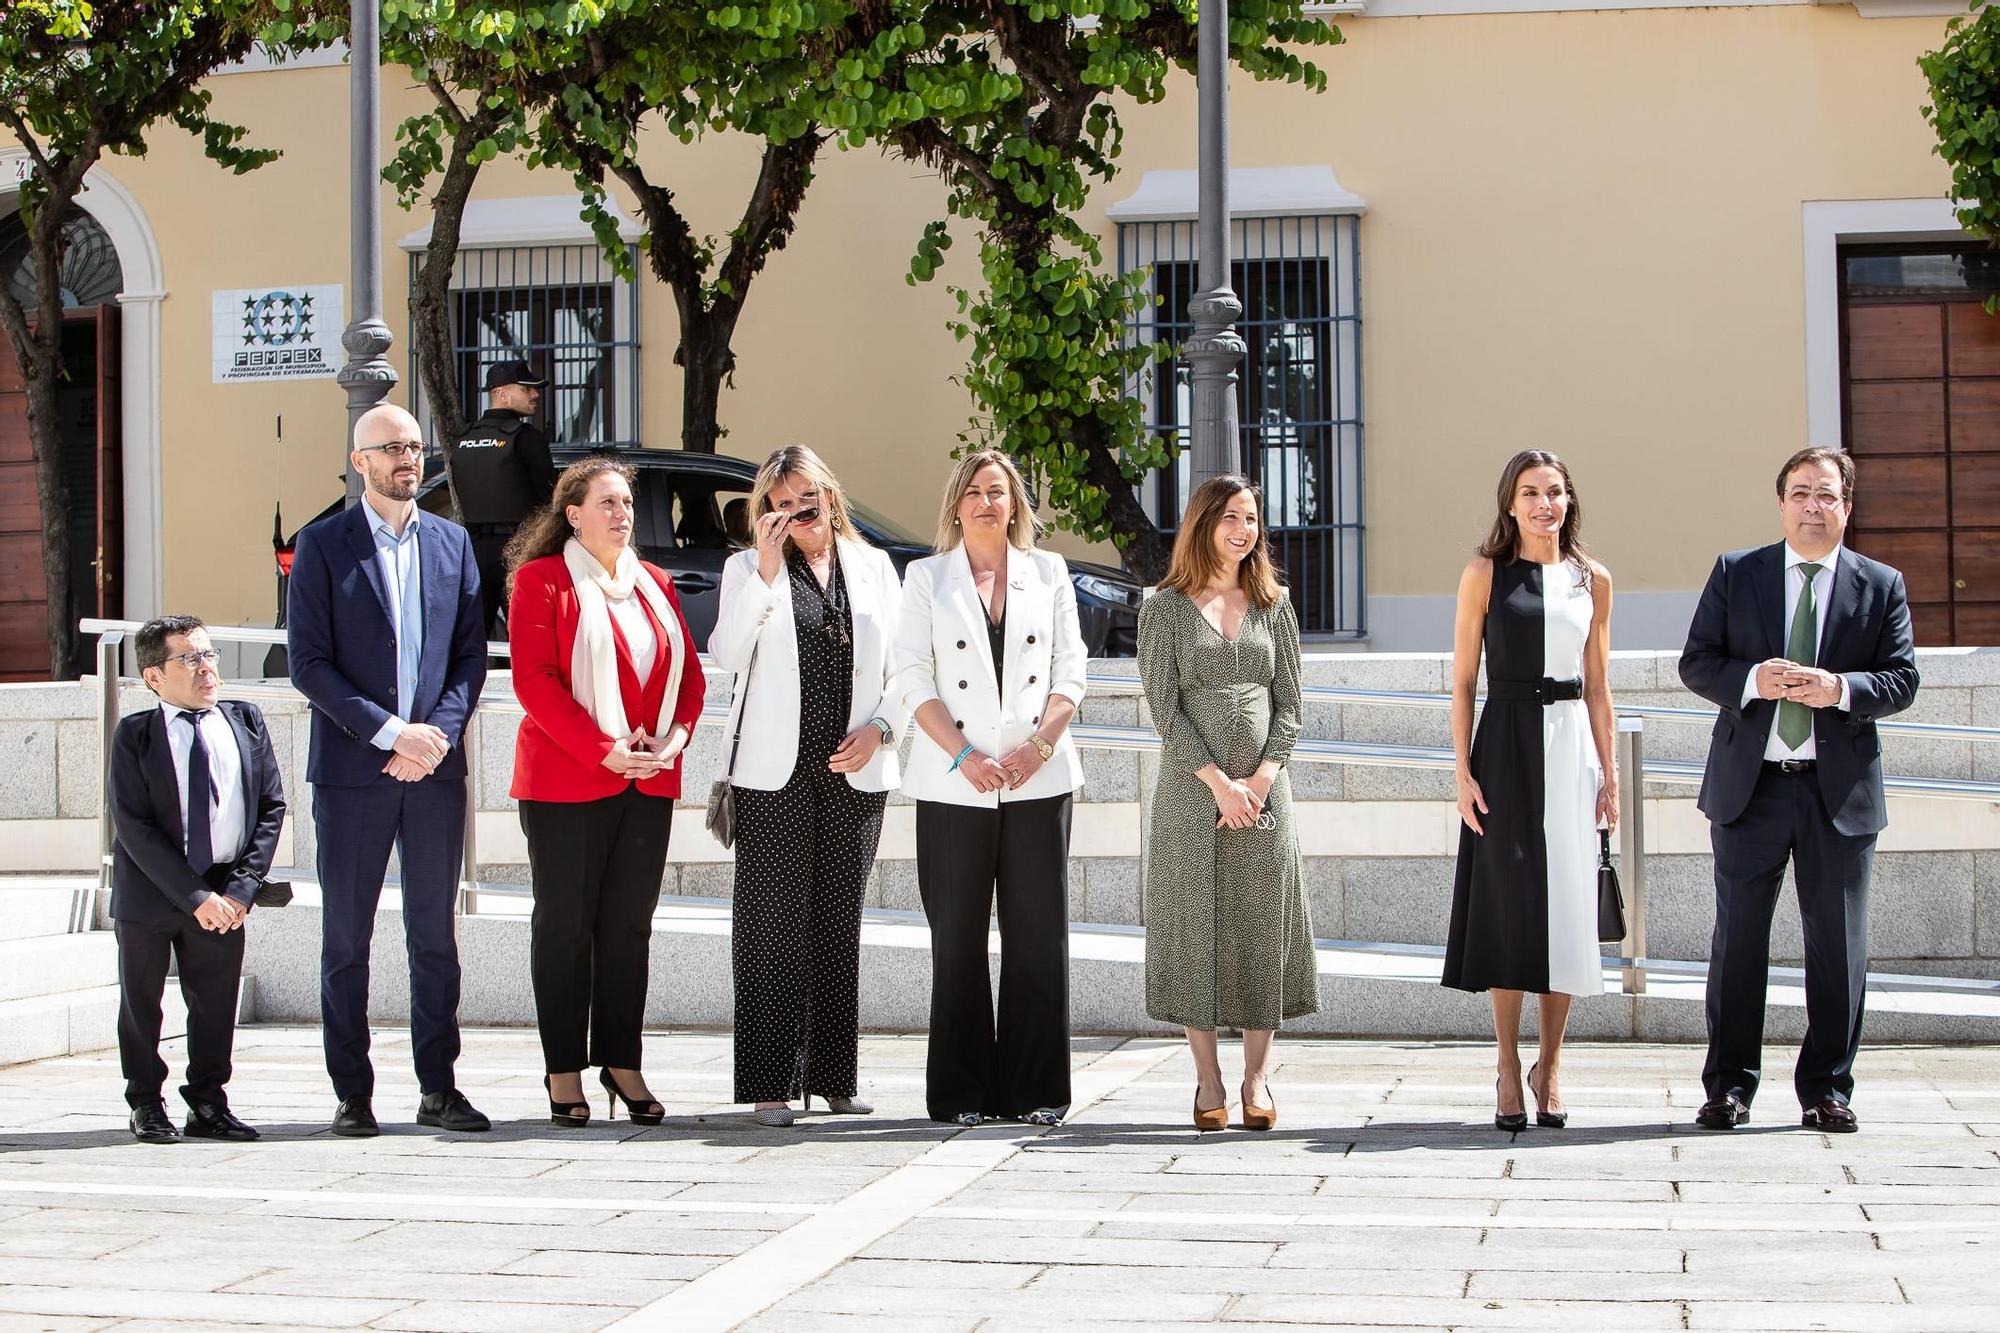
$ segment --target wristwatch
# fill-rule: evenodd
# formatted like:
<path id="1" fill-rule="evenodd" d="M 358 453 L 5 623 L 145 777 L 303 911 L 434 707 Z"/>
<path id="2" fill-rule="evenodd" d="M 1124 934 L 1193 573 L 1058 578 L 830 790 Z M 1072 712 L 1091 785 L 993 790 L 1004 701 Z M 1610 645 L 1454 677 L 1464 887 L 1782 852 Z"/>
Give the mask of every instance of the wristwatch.
<path id="1" fill-rule="evenodd" d="M 1031 733 L 1029 739 L 1044 762 L 1048 761 L 1054 753 L 1055 746 L 1037 733 Z"/>

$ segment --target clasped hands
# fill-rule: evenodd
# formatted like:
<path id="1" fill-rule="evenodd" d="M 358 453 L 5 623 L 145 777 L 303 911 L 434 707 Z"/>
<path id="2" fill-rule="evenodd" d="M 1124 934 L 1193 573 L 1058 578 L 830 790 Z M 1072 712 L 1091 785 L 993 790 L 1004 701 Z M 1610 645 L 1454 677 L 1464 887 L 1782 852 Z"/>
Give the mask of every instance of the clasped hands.
<path id="1" fill-rule="evenodd" d="M 617 740 L 601 762 L 608 769 L 620 777 L 630 780 L 642 780 L 656 775 L 673 766 L 690 737 L 685 728 L 675 726 L 665 738 L 652 737 L 643 726 Z"/>
<path id="2" fill-rule="evenodd" d="M 1221 776 L 1210 783 L 1218 808 L 1217 828 L 1246 830 L 1257 826 L 1269 797 L 1271 780 L 1258 773 L 1240 780 Z"/>
<path id="3" fill-rule="evenodd" d="M 1835 674 L 1780 657 L 1766 660 L 1755 668 L 1756 692 L 1759 698 L 1795 702 L 1810 708 L 1836 707 L 1841 697 L 1841 678 Z"/>
<path id="4" fill-rule="evenodd" d="M 402 782 L 415 782 L 431 775 L 449 751 L 449 741 L 439 728 L 427 723 L 407 723 L 398 734 L 391 748 L 391 754 L 382 771 Z"/>
<path id="5" fill-rule="evenodd" d="M 958 770 L 980 793 L 994 793 L 1004 788 L 1018 789 L 1032 779 L 1045 762 L 1030 739 L 996 760 L 976 750 L 960 761 Z"/>
<path id="6" fill-rule="evenodd" d="M 249 910 L 247 906 L 220 894 L 211 892 L 207 898 L 195 908 L 193 914 L 197 922 L 204 930 L 219 934 L 225 934 L 242 926 Z"/>

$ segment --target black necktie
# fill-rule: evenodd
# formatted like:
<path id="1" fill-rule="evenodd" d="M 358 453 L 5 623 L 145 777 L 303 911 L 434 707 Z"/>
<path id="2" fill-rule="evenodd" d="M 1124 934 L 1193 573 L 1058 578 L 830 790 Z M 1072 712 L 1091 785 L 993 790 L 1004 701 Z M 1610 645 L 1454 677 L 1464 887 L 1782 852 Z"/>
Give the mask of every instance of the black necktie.
<path id="1" fill-rule="evenodd" d="M 189 723 L 192 737 L 188 765 L 188 823 L 186 841 L 186 855 L 190 867 L 198 873 L 207 872 L 213 865 L 211 810 L 215 797 L 210 768 L 209 753 L 201 729 L 201 721 L 211 710 L 185 710 L 178 715 Z"/>

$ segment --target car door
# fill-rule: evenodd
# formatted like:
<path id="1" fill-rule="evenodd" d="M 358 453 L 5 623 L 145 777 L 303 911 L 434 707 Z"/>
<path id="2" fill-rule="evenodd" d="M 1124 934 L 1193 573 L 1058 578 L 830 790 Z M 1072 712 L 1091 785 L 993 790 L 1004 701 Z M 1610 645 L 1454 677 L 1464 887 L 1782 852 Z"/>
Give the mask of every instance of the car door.
<path id="1" fill-rule="evenodd" d="M 731 539 L 728 520 L 733 516 L 728 507 L 732 501 L 742 501 L 737 509 L 746 511 L 751 480 L 727 474 L 675 468 L 663 469 L 676 552 L 670 565 L 694 641 L 705 652 L 716 619 L 723 565 L 741 546 Z"/>

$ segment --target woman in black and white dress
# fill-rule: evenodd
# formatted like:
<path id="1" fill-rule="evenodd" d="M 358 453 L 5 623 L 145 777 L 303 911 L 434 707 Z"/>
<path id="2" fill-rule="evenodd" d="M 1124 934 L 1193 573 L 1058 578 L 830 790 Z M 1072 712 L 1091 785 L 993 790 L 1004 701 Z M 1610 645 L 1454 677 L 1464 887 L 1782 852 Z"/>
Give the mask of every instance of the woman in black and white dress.
<path id="1" fill-rule="evenodd" d="M 1501 477 L 1495 526 L 1460 580 L 1455 633 L 1452 718 L 1461 837 L 1443 983 L 1462 990 L 1491 991 L 1498 1050 L 1496 1127 L 1517 1131 L 1527 1124 L 1517 1035 L 1525 992 L 1540 999 L 1540 1052 L 1526 1080 L 1537 1101 L 1537 1124 L 1560 1129 L 1567 1121 L 1559 1089 L 1561 1044 L 1572 997 L 1603 992 L 1596 923 L 1595 828 L 1615 825 L 1618 793 L 1608 666 L 1612 587 L 1608 572 L 1585 553 L 1580 542 L 1581 510 L 1564 464 L 1552 453 L 1525 450 L 1510 460 Z M 1483 649 L 1488 694 L 1474 738 L 1472 709 Z"/>

